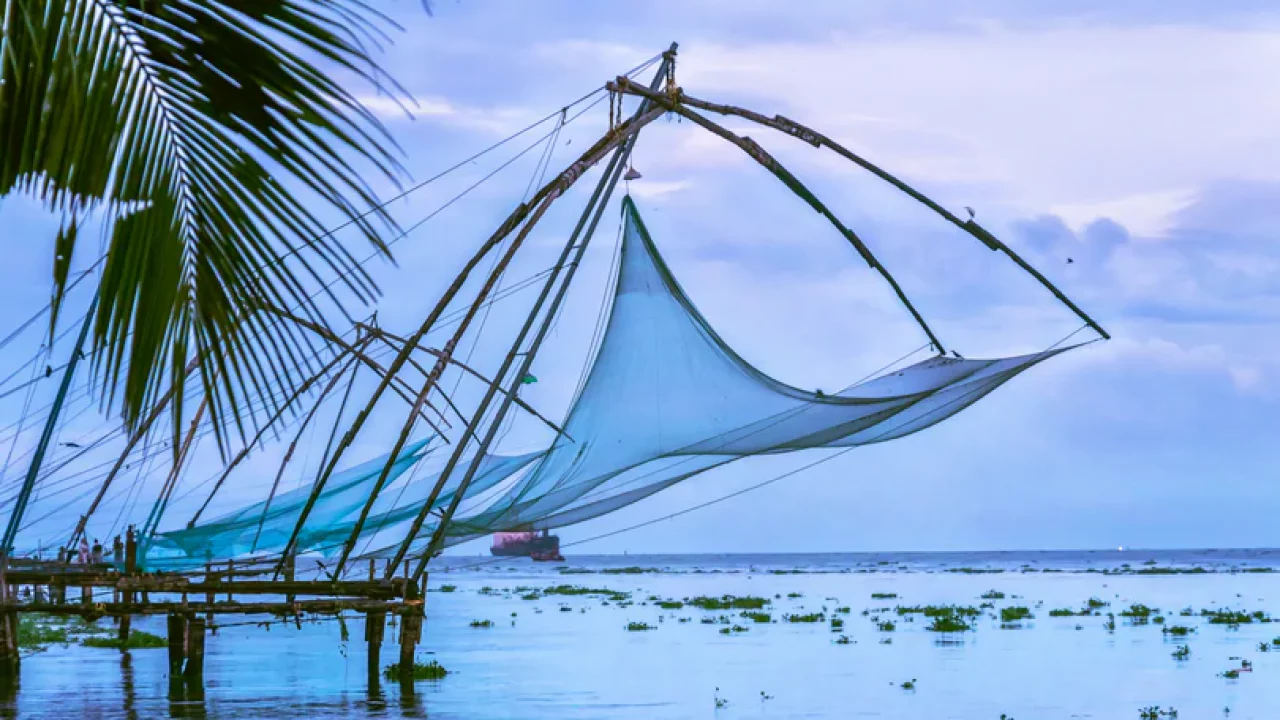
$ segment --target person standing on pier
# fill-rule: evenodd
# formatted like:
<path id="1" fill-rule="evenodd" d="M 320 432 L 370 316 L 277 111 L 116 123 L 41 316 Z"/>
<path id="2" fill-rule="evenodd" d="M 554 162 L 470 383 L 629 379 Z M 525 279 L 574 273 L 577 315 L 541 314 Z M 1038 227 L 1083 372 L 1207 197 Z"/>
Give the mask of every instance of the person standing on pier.
<path id="1" fill-rule="evenodd" d="M 81 537 L 78 549 L 78 553 L 77 560 L 79 564 L 87 564 L 89 559 L 90 548 L 85 538 Z"/>
<path id="2" fill-rule="evenodd" d="M 92 562 L 95 564 L 100 564 L 104 561 L 103 553 L 104 551 L 101 543 L 96 537 L 92 549 Z"/>

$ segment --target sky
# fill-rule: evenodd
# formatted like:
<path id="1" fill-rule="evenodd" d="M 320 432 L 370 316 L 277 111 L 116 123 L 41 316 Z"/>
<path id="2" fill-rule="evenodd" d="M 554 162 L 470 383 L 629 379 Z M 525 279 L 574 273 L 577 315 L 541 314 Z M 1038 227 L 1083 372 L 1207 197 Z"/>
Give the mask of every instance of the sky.
<path id="1" fill-rule="evenodd" d="M 390 96 L 349 77 L 342 80 L 385 124 L 402 149 L 408 184 L 426 179 L 679 42 L 676 78 L 689 94 L 802 121 L 904 178 L 959 215 L 965 209 L 1045 273 L 1114 335 L 1038 366 L 955 418 L 915 436 L 867 448 L 713 506 L 573 548 L 575 552 L 718 552 L 1274 546 L 1280 418 L 1280 209 L 1280 97 L 1272 87 L 1280 56 L 1280 13 L 1268 2 L 817 2 L 693 1 L 645 3 L 432 1 L 430 13 L 406 0 L 383 7 L 399 26 L 379 58 L 410 98 Z M 751 363 L 800 387 L 839 388 L 922 345 L 924 337 L 887 288 L 827 224 L 736 149 L 685 123 L 661 119 L 644 132 L 633 161 L 644 176 L 629 188 L 674 273 L 718 332 Z M 731 118 L 725 125 L 764 144 L 865 238 L 948 345 L 969 357 L 995 357 L 1046 349 L 1079 328 L 1080 320 L 1008 261 L 837 156 Z M 536 150 L 394 245 L 396 262 L 373 267 L 384 294 L 377 308 L 383 327 L 406 331 L 420 321 L 459 266 L 536 180 Z M 609 212 L 524 399 L 557 418 L 568 406 L 605 286 L 618 215 Z M 14 327 L 47 299 L 54 221 L 32 203 L 10 199 L 0 205 L 9 259 L 0 266 L 0 327 Z M 615 514 L 559 532 L 566 544 L 645 522 L 728 494 L 823 457 L 812 451 L 786 457 L 749 460 L 705 475 Z M 474 163 L 390 206 L 403 226 L 411 225 L 481 177 L 508 154 Z M 548 216 L 511 278 L 544 268 L 573 220 L 591 175 Z M 563 130 L 550 158 L 554 172 L 603 131 L 607 106 L 599 104 Z M 495 307 L 473 356 L 483 365 L 518 314 L 519 298 Z M 285 444 L 277 442 L 223 498 L 229 507 L 252 496 Z M 384 453 L 400 422 L 389 413 L 358 438 L 353 458 Z M 519 425 L 501 449 L 526 450 L 544 439 Z M 304 483 L 310 455 L 291 482 Z M 216 471 L 216 455 L 197 460 Z"/>

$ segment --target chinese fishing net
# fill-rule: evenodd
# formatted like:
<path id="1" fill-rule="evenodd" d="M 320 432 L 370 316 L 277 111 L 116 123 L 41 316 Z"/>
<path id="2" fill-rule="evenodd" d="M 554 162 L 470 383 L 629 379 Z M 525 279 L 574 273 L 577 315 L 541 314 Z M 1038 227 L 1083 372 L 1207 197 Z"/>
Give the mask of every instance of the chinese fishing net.
<path id="1" fill-rule="evenodd" d="M 623 200 L 624 228 L 619 269 L 606 328 L 590 372 L 564 423 L 565 434 L 543 454 L 484 457 L 478 473 L 464 493 L 465 507 L 446 528 L 446 546 L 498 531 L 561 527 L 598 517 L 640 500 L 702 472 L 749 456 L 880 443 L 914 433 L 951 417 L 1023 371 L 1069 347 L 1023 356 L 985 360 L 934 357 L 831 395 L 788 386 L 753 367 L 722 340 L 693 305 L 660 256 L 630 197 Z M 325 551 L 344 541 L 359 510 L 356 496 L 375 479 L 385 457 L 346 471 L 349 489 L 328 501 L 330 512 L 310 517 L 300 549 Z M 438 475 L 416 478 L 394 507 L 386 505 L 366 527 L 366 537 L 417 515 Z M 245 547 L 262 511 L 256 506 L 217 522 L 228 529 L 212 530 L 222 551 Z M 448 480 L 436 506 L 450 502 L 469 461 L 463 461 Z M 417 461 L 423 442 L 397 460 L 398 474 Z M 171 533 L 166 536 L 185 549 L 201 546 L 196 536 Z M 417 536 L 414 549 L 421 551 L 437 527 L 430 521 Z M 271 509 L 272 519 L 296 518 L 300 506 L 293 497 L 288 511 Z M 267 550 L 265 529 L 255 547 Z M 275 532 L 269 547 L 284 546 Z"/>

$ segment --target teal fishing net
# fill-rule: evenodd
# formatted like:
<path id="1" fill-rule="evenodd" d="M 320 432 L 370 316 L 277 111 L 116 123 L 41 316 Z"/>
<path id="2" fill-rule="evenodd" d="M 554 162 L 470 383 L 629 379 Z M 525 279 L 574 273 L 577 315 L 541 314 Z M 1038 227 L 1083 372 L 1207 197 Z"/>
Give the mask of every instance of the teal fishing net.
<path id="1" fill-rule="evenodd" d="M 513 456 L 485 456 L 465 495 L 466 504 L 445 530 L 447 546 L 499 531 L 563 527 L 607 514 L 705 471 L 747 457 L 808 449 L 839 448 L 887 441 L 920 431 L 951 417 L 1023 371 L 1069 347 L 1024 356 L 986 360 L 934 357 L 833 394 L 807 391 L 783 383 L 754 368 L 723 341 L 693 305 L 660 256 L 630 197 L 623 200 L 624 227 L 620 264 L 606 328 L 588 376 L 564 423 L 564 434 L 544 452 Z M 298 490 L 277 497 L 262 523 L 263 503 L 190 529 L 162 535 L 164 542 L 186 554 L 212 552 L 215 557 L 282 549 L 310 490 Z M 372 460 L 331 479 L 300 537 L 299 550 L 328 552 L 345 541 L 386 457 Z M 440 475 L 427 473 L 408 482 L 399 493 L 382 492 L 361 538 L 394 529 L 417 516 Z M 426 441 L 409 446 L 394 465 L 396 477 L 420 460 Z M 469 461 L 463 461 L 447 480 L 436 507 L 451 501 Z M 436 529 L 430 521 L 418 535 L 414 548 L 420 552 Z M 395 546 L 365 554 L 382 554 Z"/>
<path id="2" fill-rule="evenodd" d="M 702 472 L 745 457 L 806 449 L 843 447 L 887 441 L 925 429 L 961 411 L 1029 367 L 1069 348 L 990 361 L 935 357 L 832 395 L 788 386 L 753 367 L 723 341 L 697 310 L 663 261 L 630 197 L 623 200 L 624 228 L 619 272 L 606 329 L 589 375 L 564 424 L 565 437 L 505 493 L 452 521 L 446 531 L 448 546 L 496 531 L 561 527 L 604 515 Z M 419 536 L 419 550 L 435 527 L 430 527 Z"/>

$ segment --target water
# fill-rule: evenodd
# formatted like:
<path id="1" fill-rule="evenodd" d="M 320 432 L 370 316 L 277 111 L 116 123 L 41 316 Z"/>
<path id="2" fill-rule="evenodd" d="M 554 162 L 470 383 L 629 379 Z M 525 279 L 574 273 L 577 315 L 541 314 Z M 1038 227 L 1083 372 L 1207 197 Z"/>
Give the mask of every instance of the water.
<path id="1" fill-rule="evenodd" d="M 59 645 L 24 658 L 19 689 L 0 714 L 23 717 L 187 717 L 676 718 L 1000 718 L 1137 718 L 1142 706 L 1176 707 L 1181 718 L 1266 718 L 1280 714 L 1280 647 L 1261 653 L 1257 647 L 1280 635 L 1280 624 L 1209 625 L 1198 613 L 1204 607 L 1280 612 L 1280 574 L 1255 571 L 1280 566 L 1280 550 L 572 557 L 566 565 L 585 574 L 564 574 L 554 565 L 507 559 L 452 558 L 432 575 L 421 660 L 436 658 L 451 672 L 443 681 L 417 683 L 414 693 L 402 694 L 397 683 L 367 684 L 363 620 L 347 620 L 348 642 L 334 620 L 290 626 L 226 625 L 207 640 L 206 683 L 203 701 L 169 701 L 166 650 L 118 651 Z M 880 613 L 898 624 L 894 633 L 880 632 L 862 609 L 948 603 L 976 605 L 991 588 L 1007 594 L 995 606 L 1026 605 L 1037 617 L 1013 630 L 984 615 L 973 632 L 945 637 L 925 630 L 926 620 Z M 645 599 L 725 594 L 768 596 L 771 616 L 851 607 L 839 634 L 826 624 L 753 624 L 732 611 L 662 610 Z M 1114 633 L 1105 629 L 1107 610 L 1117 612 L 1135 602 L 1159 608 L 1169 624 L 1197 628 L 1188 638 L 1169 639 L 1156 624 L 1133 626 L 1117 617 Z M 524 601 L 513 588 L 571 584 L 633 593 L 630 607 L 588 596 L 549 596 Z M 1080 608 L 1090 596 L 1112 603 L 1102 616 L 1050 618 L 1052 607 Z M 750 630 L 728 635 L 699 619 L 723 615 Z M 1253 670 L 1232 681 L 1218 674 L 1241 665 L 1240 657 L 1253 661 Z M 134 627 L 164 635 L 164 618 L 136 620 Z M 1154 568 L 1205 569 L 1203 574 L 1111 574 L 1149 572 Z M 384 663 L 396 658 L 396 630 L 388 627 Z M 1181 643 L 1193 652 L 1184 662 L 1170 656 Z M 654 568 L 660 572 L 611 574 L 625 567 Z M 632 621 L 655 625 L 655 630 L 628 632 Z M 472 620 L 492 620 L 492 628 L 471 628 Z M 897 599 L 872 600 L 872 593 L 897 593 Z M 849 645 L 832 642 L 840 633 L 850 637 Z M 1198 616 L 1179 617 L 1186 606 Z"/>

